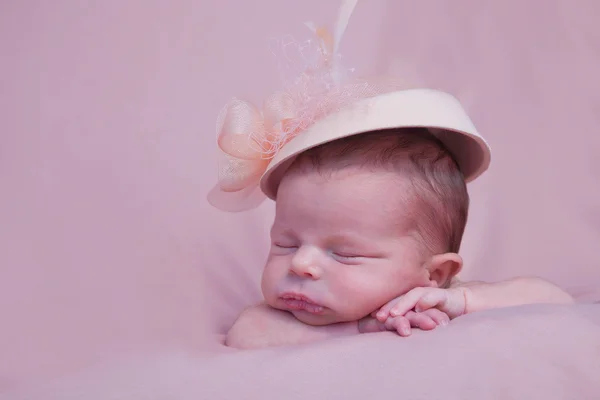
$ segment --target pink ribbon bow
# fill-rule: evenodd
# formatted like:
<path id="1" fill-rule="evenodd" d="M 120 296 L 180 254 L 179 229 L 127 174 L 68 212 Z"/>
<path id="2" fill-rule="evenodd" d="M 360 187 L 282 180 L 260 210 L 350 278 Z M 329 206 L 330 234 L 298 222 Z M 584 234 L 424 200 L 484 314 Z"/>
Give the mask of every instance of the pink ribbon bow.
<path id="1" fill-rule="evenodd" d="M 395 85 L 383 82 L 366 81 L 342 84 L 344 71 L 340 67 L 338 53 L 339 44 L 357 0 L 342 0 L 333 34 L 326 29 L 311 23 L 306 24 L 318 38 L 317 61 L 299 75 L 288 90 L 275 93 L 268 97 L 261 110 L 249 103 L 238 99 L 232 99 L 224 108 L 217 119 L 217 142 L 220 153 L 218 184 L 209 194 L 209 202 L 218 208 L 228 211 L 241 211 L 257 206 L 265 197 L 258 189 L 259 182 L 274 155 L 288 142 L 318 120 L 332 112 L 338 110 L 359 99 L 374 96 L 393 89 Z"/>

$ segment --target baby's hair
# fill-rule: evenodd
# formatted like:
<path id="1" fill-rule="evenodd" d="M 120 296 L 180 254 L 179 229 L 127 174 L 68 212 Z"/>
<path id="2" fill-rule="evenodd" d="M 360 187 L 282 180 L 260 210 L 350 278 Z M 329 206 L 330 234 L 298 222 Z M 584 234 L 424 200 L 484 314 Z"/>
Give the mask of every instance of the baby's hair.
<path id="1" fill-rule="evenodd" d="M 330 142 L 305 151 L 294 162 L 292 169 L 301 166 L 314 168 L 322 172 L 331 172 L 353 166 L 397 171 L 410 180 L 409 191 L 405 197 L 410 202 L 406 205 L 411 230 L 425 246 L 425 250 L 431 254 L 459 251 L 468 215 L 469 197 L 463 175 L 460 171 L 455 161 L 442 143 L 425 128 L 403 128 L 378 131 L 356 135 Z"/>

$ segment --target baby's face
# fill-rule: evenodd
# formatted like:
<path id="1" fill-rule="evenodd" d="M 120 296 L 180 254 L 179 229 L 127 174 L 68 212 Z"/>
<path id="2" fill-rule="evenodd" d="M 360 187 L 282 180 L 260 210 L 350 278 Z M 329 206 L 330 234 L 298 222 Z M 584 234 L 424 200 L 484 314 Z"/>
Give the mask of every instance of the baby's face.
<path id="1" fill-rule="evenodd" d="M 395 173 L 375 172 L 352 168 L 324 177 L 317 172 L 294 171 L 285 177 L 278 190 L 275 221 L 271 231 L 272 245 L 262 278 L 262 289 L 266 302 L 272 307 L 292 312 L 298 320 L 313 325 L 324 325 L 339 322 L 354 321 L 366 316 L 387 302 L 415 287 L 428 285 L 427 272 L 422 265 L 415 239 L 409 236 L 401 218 L 401 201 L 404 183 Z"/>

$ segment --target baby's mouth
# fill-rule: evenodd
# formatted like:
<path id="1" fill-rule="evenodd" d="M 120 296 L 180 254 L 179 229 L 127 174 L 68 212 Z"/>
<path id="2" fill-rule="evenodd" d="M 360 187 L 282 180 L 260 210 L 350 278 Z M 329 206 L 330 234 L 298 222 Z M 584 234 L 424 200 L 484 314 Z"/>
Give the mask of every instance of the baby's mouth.
<path id="1" fill-rule="evenodd" d="M 306 296 L 300 294 L 292 293 L 284 293 L 280 298 L 287 307 L 292 311 L 305 311 L 314 314 L 319 314 L 323 312 L 326 308 L 316 303 Z"/>

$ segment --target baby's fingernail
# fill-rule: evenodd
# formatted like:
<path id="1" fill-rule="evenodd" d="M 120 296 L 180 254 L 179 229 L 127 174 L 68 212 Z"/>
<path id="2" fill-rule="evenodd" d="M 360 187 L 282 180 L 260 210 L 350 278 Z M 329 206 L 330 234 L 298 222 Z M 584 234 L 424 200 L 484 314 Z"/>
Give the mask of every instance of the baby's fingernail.
<path id="1" fill-rule="evenodd" d="M 394 316 L 398 316 L 398 311 L 396 309 L 392 309 L 391 311 L 390 309 L 390 315 L 396 317 Z"/>
<path id="2" fill-rule="evenodd" d="M 446 326 L 450 323 L 448 321 L 444 320 L 442 320 L 440 324 L 442 326 Z"/>

